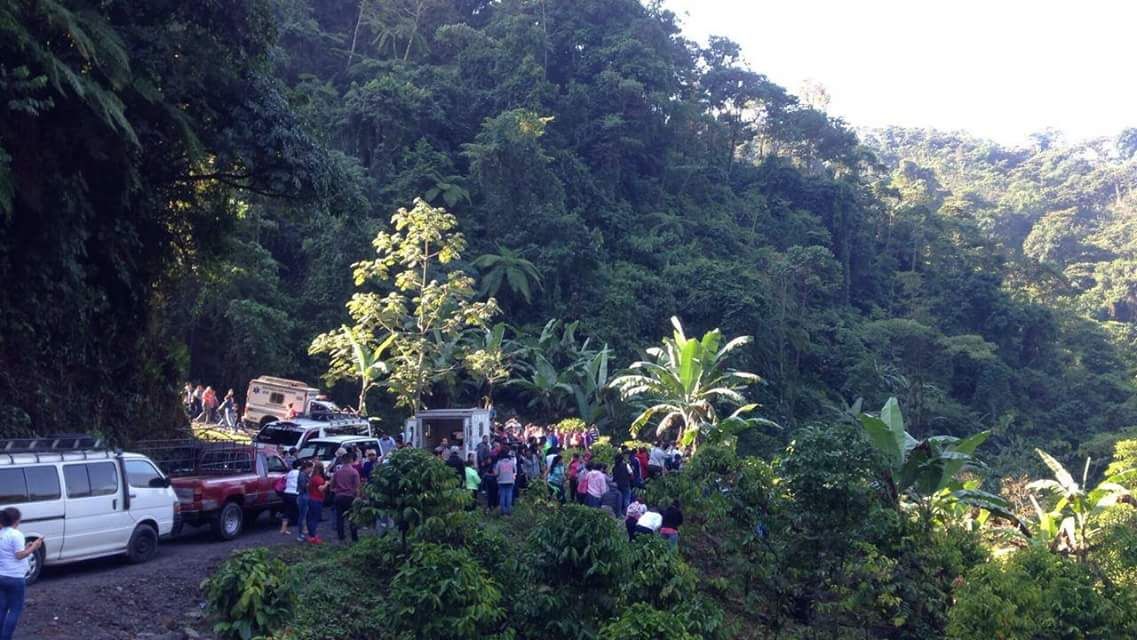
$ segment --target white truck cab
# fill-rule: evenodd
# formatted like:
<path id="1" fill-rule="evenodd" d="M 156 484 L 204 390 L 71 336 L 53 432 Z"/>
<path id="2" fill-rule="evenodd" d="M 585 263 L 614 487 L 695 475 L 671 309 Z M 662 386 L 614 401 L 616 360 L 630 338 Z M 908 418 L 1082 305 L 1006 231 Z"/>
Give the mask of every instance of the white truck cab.
<path id="1" fill-rule="evenodd" d="M 151 559 L 157 552 L 158 539 L 173 532 L 178 510 L 178 499 L 166 477 L 149 458 L 143 455 L 103 449 L 97 439 L 84 437 L 0 440 L 0 508 L 15 507 L 22 513 L 21 530 L 28 540 L 44 539 L 43 547 L 30 558 L 28 577 L 29 584 L 38 577 L 44 565 L 61 564 L 111 555 L 125 554 L 133 563 Z"/>
<path id="2" fill-rule="evenodd" d="M 405 442 L 412 446 L 433 450 L 441 444 L 442 439 L 446 438 L 450 446 L 458 446 L 462 459 L 466 460 L 469 454 L 475 453 L 478 444 L 484 436 L 490 436 L 492 432 L 491 413 L 489 409 L 469 408 L 467 409 L 439 409 L 422 411 L 405 421 L 403 434 Z"/>

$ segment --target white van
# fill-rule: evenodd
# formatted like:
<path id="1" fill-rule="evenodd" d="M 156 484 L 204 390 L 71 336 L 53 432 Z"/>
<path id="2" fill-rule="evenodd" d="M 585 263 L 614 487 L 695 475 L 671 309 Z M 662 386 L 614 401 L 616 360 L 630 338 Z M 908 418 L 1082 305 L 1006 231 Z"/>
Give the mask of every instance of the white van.
<path id="1" fill-rule="evenodd" d="M 43 546 L 29 558 L 28 583 L 36 581 L 44 565 L 61 564 L 111 555 L 125 554 L 131 562 L 145 562 L 156 555 L 159 537 L 169 535 L 174 528 L 179 503 L 169 481 L 145 455 L 106 450 L 91 438 L 41 439 L 0 440 L 0 508 L 17 507 L 22 513 L 21 530 L 28 541 L 44 538 Z"/>

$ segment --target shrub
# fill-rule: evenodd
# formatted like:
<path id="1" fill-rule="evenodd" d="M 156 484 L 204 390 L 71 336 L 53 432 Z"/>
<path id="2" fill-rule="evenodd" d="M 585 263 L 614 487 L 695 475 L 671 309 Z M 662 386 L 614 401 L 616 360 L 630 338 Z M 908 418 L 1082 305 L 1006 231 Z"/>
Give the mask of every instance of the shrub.
<path id="1" fill-rule="evenodd" d="M 628 553 L 627 536 L 614 519 L 600 510 L 570 503 L 544 516 L 529 536 L 529 547 L 532 555 L 531 564 L 549 585 L 569 585 L 582 588 L 605 587 L 615 583 L 623 573 Z"/>
<path id="2" fill-rule="evenodd" d="M 473 555 L 483 567 L 492 568 L 497 566 L 505 560 L 509 551 L 509 546 L 505 536 L 496 530 L 485 527 L 480 514 L 464 511 L 452 513 L 438 518 L 432 518 L 414 531 L 413 538 L 414 542 L 426 542 L 465 549 Z"/>
<path id="3" fill-rule="evenodd" d="M 639 536 L 630 546 L 628 577 L 621 582 L 621 600 L 624 606 L 646 604 L 657 610 L 675 614 L 685 630 L 703 638 L 714 637 L 721 627 L 723 615 L 717 604 L 705 598 L 698 592 L 699 574 L 672 549 L 667 541 L 655 536 Z"/>
<path id="4" fill-rule="evenodd" d="M 305 549 L 304 557 L 289 565 L 297 586 L 298 603 L 290 630 L 295 640 L 324 640 L 328 638 L 350 638 L 354 640 L 376 640 L 389 637 L 382 625 L 376 624 L 376 612 L 385 610 L 390 606 L 387 597 L 389 583 L 405 556 L 394 536 L 365 536 L 357 543 L 347 546 L 329 546 Z"/>
<path id="5" fill-rule="evenodd" d="M 453 469 L 424 450 L 408 448 L 398 450 L 391 455 L 388 463 L 379 465 L 364 489 L 365 500 L 357 505 L 355 518 L 367 524 L 384 515 L 392 518 L 401 533 L 405 548 L 407 532 L 431 518 L 436 518 L 463 509 L 472 498 L 461 485 Z"/>
<path id="6" fill-rule="evenodd" d="M 1096 590 L 1094 577 L 1087 566 L 1062 558 L 1042 548 L 1033 547 L 1017 552 L 1004 562 L 992 562 L 979 566 L 969 574 L 965 583 L 956 593 L 956 603 L 949 613 L 948 636 L 955 640 L 989 640 L 994 637 L 1012 640 L 1061 640 L 1130 638 L 1135 630 L 1131 614 Z"/>
<path id="7" fill-rule="evenodd" d="M 576 433 L 586 431 L 588 427 L 583 419 L 576 417 L 570 417 L 561 420 L 556 425 L 556 430 L 565 433 Z"/>
<path id="8" fill-rule="evenodd" d="M 410 557 L 397 573 L 390 585 L 390 606 L 387 611 L 387 622 L 390 628 L 409 638 L 465 639 L 492 632 L 505 615 L 501 605 L 502 597 L 499 587 L 467 551 L 428 543 L 419 543 L 414 546 Z"/>
<path id="9" fill-rule="evenodd" d="M 698 640 L 698 637 L 687 632 L 678 616 L 668 612 L 663 612 L 641 603 L 628 607 L 620 617 L 603 626 L 599 635 L 599 640 L 657 640 L 661 638 L 672 640 Z"/>
<path id="10" fill-rule="evenodd" d="M 608 442 L 603 440 L 593 443 L 589 449 L 592 455 L 591 460 L 605 465 L 611 470 L 611 467 L 614 462 L 616 453 L 616 448 Z"/>
<path id="11" fill-rule="evenodd" d="M 271 635 L 282 628 L 290 618 L 296 603 L 296 596 L 287 566 L 278 559 L 269 560 L 268 549 L 261 548 L 236 552 L 220 566 L 214 574 L 201 584 L 210 612 L 218 618 L 213 630 L 222 637 L 244 640 Z"/>

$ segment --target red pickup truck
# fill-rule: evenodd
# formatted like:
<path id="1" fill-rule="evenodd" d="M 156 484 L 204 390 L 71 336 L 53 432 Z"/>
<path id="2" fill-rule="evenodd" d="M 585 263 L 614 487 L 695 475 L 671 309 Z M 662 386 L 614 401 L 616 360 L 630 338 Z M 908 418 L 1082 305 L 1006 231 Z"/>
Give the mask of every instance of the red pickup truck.
<path id="1" fill-rule="evenodd" d="M 175 525 L 175 536 L 184 524 L 199 526 L 208 524 L 219 538 L 228 540 L 239 536 L 247 521 L 255 520 L 263 511 L 278 511 L 283 503 L 274 488 L 278 479 L 288 472 L 287 464 L 278 456 L 245 444 L 183 441 L 145 448 L 169 477 L 180 504 L 180 522 Z"/>

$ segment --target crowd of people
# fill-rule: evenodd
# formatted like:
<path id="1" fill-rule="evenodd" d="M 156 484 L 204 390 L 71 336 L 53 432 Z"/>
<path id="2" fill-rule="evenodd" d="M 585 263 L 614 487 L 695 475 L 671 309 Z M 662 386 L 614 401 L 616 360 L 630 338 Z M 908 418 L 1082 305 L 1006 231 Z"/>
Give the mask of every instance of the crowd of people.
<path id="1" fill-rule="evenodd" d="M 186 382 L 183 393 L 183 406 L 189 419 L 194 422 L 203 422 L 209 424 L 218 424 L 234 430 L 239 427 L 238 410 L 234 389 L 229 389 L 223 398 L 219 398 L 217 392 L 210 386 L 194 385 Z"/>
<path id="2" fill-rule="evenodd" d="M 620 447 L 610 465 L 594 459 L 592 448 L 600 439 L 595 430 L 563 433 L 530 425 L 523 428 L 512 421 L 495 425 L 492 436 L 486 436 L 463 461 L 460 448 L 443 437 L 433 453 L 457 473 L 460 483 L 472 496 L 471 509 L 482 508 L 507 518 L 512 515 L 515 501 L 533 486 L 542 486 L 560 503 L 574 502 L 602 510 L 623 522 L 630 538 L 643 534 L 659 535 L 677 545 L 684 514 L 678 501 L 650 507 L 643 498 L 646 480 L 679 470 L 684 458 L 673 443 L 657 442 L 650 446 Z M 282 535 L 295 535 L 297 540 L 317 544 L 324 542 L 319 531 L 325 510 L 330 509 L 338 541 L 358 540 L 358 525 L 347 516 L 355 500 L 363 496 L 363 488 L 373 473 L 393 451 L 407 446 L 400 436 L 383 435 L 377 449 L 339 448 L 331 465 L 314 459 L 295 460 L 296 449 L 289 450 L 284 457 L 292 469 L 275 486 L 284 503 L 280 531 Z M 378 533 L 386 530 L 389 523 L 383 520 L 373 523 Z"/>
<path id="3" fill-rule="evenodd" d="M 593 458 L 592 446 L 601 439 L 595 429 L 565 433 L 532 425 L 521 426 L 512 420 L 503 425 L 495 425 L 493 436 L 485 436 L 466 460 L 462 461 L 459 446 L 450 446 L 445 437 L 435 450 L 436 454 L 455 470 L 474 500 L 474 504 L 507 517 L 512 514 L 514 501 L 533 483 L 543 483 L 554 498 L 563 504 L 572 501 L 609 512 L 613 517 L 623 519 L 630 537 L 643 533 L 659 534 L 677 545 L 683 517 L 680 503 L 676 502 L 651 508 L 643 501 L 643 491 L 647 479 L 678 470 L 684 459 L 674 443 L 657 442 L 650 446 L 620 447 L 610 465 Z"/>

